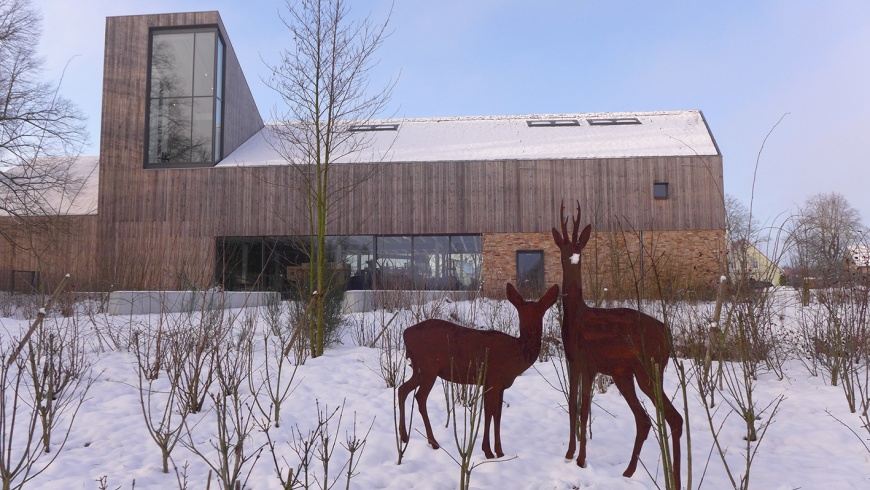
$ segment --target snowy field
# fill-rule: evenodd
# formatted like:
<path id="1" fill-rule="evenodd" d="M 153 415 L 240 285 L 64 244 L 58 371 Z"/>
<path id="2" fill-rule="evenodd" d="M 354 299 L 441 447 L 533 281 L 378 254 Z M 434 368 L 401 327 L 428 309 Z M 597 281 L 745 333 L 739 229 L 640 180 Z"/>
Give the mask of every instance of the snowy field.
<path id="1" fill-rule="evenodd" d="M 321 420 L 342 406 L 323 429 L 330 453 L 327 478 L 324 482 L 323 448 L 313 444 L 308 474 L 308 488 L 347 488 L 348 455 L 354 436 L 361 444 L 355 453 L 350 489 L 453 489 L 459 486 L 460 471 L 453 426 L 447 427 L 446 398 L 440 382 L 433 389 L 427 406 L 441 451 L 428 447 L 416 408 L 407 402 L 408 415 L 413 414 L 410 442 L 399 465 L 394 420 L 394 390 L 386 384 L 381 366 L 404 356 L 395 342 L 403 328 L 426 316 L 439 316 L 485 327 L 500 327 L 516 334 L 516 313 L 507 302 L 480 301 L 434 304 L 396 312 L 379 311 L 345 317 L 339 342 L 327 348 L 324 356 L 307 360 L 298 367 L 280 411 L 280 428 L 266 422 L 269 404 L 263 380 L 276 366 L 275 336 L 264 342 L 270 319 L 268 308 L 206 313 L 208 322 L 201 321 L 201 313 L 120 317 L 101 314 L 94 303 L 80 304 L 72 319 L 50 314 L 44 328 L 61 339 L 74 330 L 76 341 L 70 344 L 91 363 L 92 382 L 61 450 L 66 424 L 76 404 L 62 414 L 52 434 L 51 453 L 42 454 L 33 466 L 34 473 L 56 456 L 54 462 L 23 487 L 47 489 L 203 489 L 209 484 L 209 465 L 218 461 L 216 400 L 223 400 L 217 379 L 211 382 L 201 411 L 187 416 L 177 445 L 171 452 L 169 474 L 162 473 L 161 452 L 147 428 L 140 394 L 151 392 L 151 420 L 160 419 L 169 391 L 169 375 L 161 365 L 152 384 L 142 380 L 134 344 L 181 327 L 195 330 L 212 321 L 234 326 L 218 343 L 230 354 L 217 354 L 214 363 L 245 359 L 246 339 L 251 339 L 250 369 L 240 371 L 240 424 L 251 432 L 238 453 L 229 450 L 229 456 L 251 457 L 240 467 L 245 489 L 282 488 L 276 471 L 299 467 L 304 445 Z M 654 430 L 644 445 L 639 468 L 632 478 L 623 477 L 635 432 L 632 415 L 614 385 L 595 395 L 586 469 L 564 459 L 568 437 L 568 419 L 564 394 L 558 390 L 562 360 L 553 356 L 525 372 L 506 392 L 501 425 L 505 457 L 473 468 L 471 489 L 628 489 L 665 488 Z M 763 489 L 870 489 L 870 434 L 857 414 L 850 412 L 842 386 L 833 386 L 822 368 L 813 376 L 806 360 L 793 350 L 790 358 L 782 360 L 782 378 L 762 364 L 751 396 L 760 412 L 756 426 L 767 429 L 760 441 L 749 445 L 754 454 L 748 486 Z M 724 489 L 733 487 L 716 446 L 694 377 L 693 360 L 683 362 L 691 380 L 686 392 L 691 461 L 687 457 L 687 436 L 683 436 L 682 481 L 687 486 L 690 472 L 692 488 Z M 727 392 L 718 393 L 713 423 L 734 480 L 746 473 L 746 426 L 732 408 Z M 17 457 L 23 450 L 31 397 L 23 387 L 14 426 L 11 412 L 14 393 L 5 381 L 2 458 Z M 30 322 L 20 308 L 8 318 L 0 318 L 4 363 Z M 780 328 L 798 330 L 796 318 L 807 318 L 792 291 L 779 292 L 786 302 L 774 320 Z M 684 404 L 675 366 L 665 370 L 665 388 L 683 414 Z M 545 319 L 545 336 L 558 332 L 554 307 Z M 292 352 L 282 366 L 285 382 L 296 358 Z M 477 439 L 471 464 L 486 462 Z M 356 345 L 369 342 L 393 319 L 374 347 Z M 144 353 L 146 367 L 160 356 Z M 263 410 L 257 409 L 252 392 L 256 392 Z M 210 488 L 221 488 L 212 473 Z M 768 417 L 780 396 L 774 419 Z M 686 306 L 708 311 L 711 305 Z M 643 399 L 648 411 L 655 412 L 649 400 Z M 287 328 L 286 310 L 279 323 Z M 460 425 L 465 409 L 458 404 Z M 181 418 L 176 414 L 169 427 Z"/>

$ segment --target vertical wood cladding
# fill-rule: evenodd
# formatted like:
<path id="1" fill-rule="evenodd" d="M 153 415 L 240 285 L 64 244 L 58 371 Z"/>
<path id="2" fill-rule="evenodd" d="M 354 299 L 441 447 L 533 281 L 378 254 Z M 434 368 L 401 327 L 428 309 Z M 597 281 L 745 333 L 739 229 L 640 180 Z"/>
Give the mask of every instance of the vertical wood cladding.
<path id="1" fill-rule="evenodd" d="M 144 165 L 149 37 L 149 29 L 194 26 L 215 26 L 225 42 L 225 61 L 223 131 L 224 156 L 229 154 L 264 126 L 229 38 L 217 12 L 188 13 L 111 17 L 107 19 L 104 64 L 102 119 L 100 153 L 101 159 L 98 232 L 98 253 L 104 278 L 117 275 L 119 270 L 129 268 L 123 264 L 135 258 L 123 255 L 141 249 L 143 243 L 151 243 L 153 247 L 167 247 L 168 239 L 183 236 L 192 240 L 178 245 L 187 248 L 197 245 L 206 237 L 212 243 L 213 224 L 201 220 L 215 221 L 228 206 L 204 207 L 210 204 L 204 197 L 216 191 L 209 186 L 214 175 L 207 172 L 189 174 L 187 170 L 145 170 Z M 185 254 L 176 250 L 166 259 L 176 262 Z M 230 188 L 225 187 L 217 191 L 229 192 Z"/>
<path id="2" fill-rule="evenodd" d="M 363 234 L 396 235 L 423 234 L 544 233 L 558 225 L 559 205 L 564 198 L 568 215 L 574 212 L 575 202 L 580 200 L 583 223 L 592 223 L 598 231 L 668 231 L 723 230 L 724 208 L 719 190 L 722 181 L 720 157 L 655 158 L 527 161 L 399 163 L 336 165 L 330 178 L 337 188 L 367 177 L 335 204 L 327 233 L 338 235 Z M 304 193 L 296 184 L 299 180 L 293 169 L 281 166 L 152 170 L 118 169 L 113 173 L 124 183 L 111 210 L 114 228 L 124 226 L 109 237 L 101 236 L 115 257 L 124 257 L 145 243 L 161 249 L 161 264 L 182 263 L 181 253 L 191 255 L 193 247 L 206 247 L 197 258 L 208 264 L 215 236 L 262 236 L 307 234 L 307 220 L 302 206 Z M 652 198 L 652 183 L 656 179 L 670 181 L 671 199 L 660 201 Z"/>
<path id="3" fill-rule="evenodd" d="M 96 252 L 97 215 L 73 215 L 42 218 L 27 217 L 23 218 L 0 217 L 0 227 L 13 234 L 18 247 L 13 246 L 10 242 L 0 238 L 0 270 L 41 271 L 41 284 L 50 290 L 68 272 L 71 276 L 71 289 L 81 291 L 97 290 L 105 285 L 98 283 Z"/>
<path id="4" fill-rule="evenodd" d="M 104 277 L 152 287 L 177 287 L 180 282 L 210 276 L 216 236 L 263 236 L 309 234 L 297 171 L 285 166 L 144 169 L 146 93 L 148 69 L 149 28 L 212 25 L 218 27 L 226 44 L 224 150 L 226 156 L 264 126 L 229 39 L 216 11 L 194 13 L 114 17 L 107 20 L 104 70 L 97 256 Z M 332 205 L 328 233 L 336 235 L 369 234 L 373 235 L 546 233 L 558 222 L 560 202 L 564 200 L 569 214 L 574 212 L 575 200 L 581 203 L 584 222 L 592 222 L 596 231 L 642 230 L 652 231 L 724 230 L 722 156 L 682 157 L 428 162 L 422 163 L 390 162 L 333 166 L 330 179 L 340 196 Z M 671 198 L 666 200 L 652 199 L 654 181 L 670 182 Z"/>
<path id="5" fill-rule="evenodd" d="M 602 231 L 637 230 L 701 230 L 724 229 L 724 208 L 717 184 L 721 184 L 721 169 L 715 182 L 699 157 L 677 157 L 671 159 L 589 160 L 562 160 L 526 162 L 453 162 L 335 165 L 329 178 L 336 189 L 348 186 L 361 177 L 368 177 L 333 203 L 329 234 L 460 234 L 494 232 L 545 232 L 558 223 L 560 204 L 564 198 L 567 214 L 573 214 L 579 200 L 583 221 Z M 281 166 L 148 170 L 128 169 L 114 172 L 124 193 L 111 209 L 116 222 L 192 222 L 194 236 L 221 234 L 258 236 L 306 231 L 306 217 L 302 209 L 305 194 L 293 169 Z M 652 194 L 653 176 L 657 172 L 670 181 L 671 199 L 655 200 Z M 703 173 L 703 180 L 692 173 Z M 376 168 L 374 175 L 364 173 Z"/>

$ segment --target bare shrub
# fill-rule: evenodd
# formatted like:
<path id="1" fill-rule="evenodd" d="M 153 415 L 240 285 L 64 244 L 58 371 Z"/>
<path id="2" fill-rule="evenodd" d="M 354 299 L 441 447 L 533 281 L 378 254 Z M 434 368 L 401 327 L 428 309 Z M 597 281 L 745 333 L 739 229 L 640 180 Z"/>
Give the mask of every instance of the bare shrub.
<path id="1" fill-rule="evenodd" d="M 166 332 L 165 316 L 161 315 L 156 331 L 149 330 L 136 332 L 134 336 L 134 351 L 137 362 L 138 389 L 140 408 L 146 428 L 151 438 L 161 451 L 163 473 L 169 473 L 169 463 L 172 452 L 182 436 L 186 418 L 190 412 L 180 392 L 180 379 L 182 370 L 164 364 L 170 361 L 170 354 L 175 336 Z M 166 368 L 166 376 L 164 380 L 159 380 L 161 366 Z"/>
<path id="2" fill-rule="evenodd" d="M 818 300 L 824 314 L 822 328 L 813 340 L 814 353 L 818 356 L 820 363 L 828 373 L 831 385 L 841 384 L 851 412 L 855 413 L 860 405 L 867 404 L 855 395 L 865 387 L 861 387 L 864 362 L 870 354 L 870 329 L 868 329 L 868 304 L 870 304 L 870 289 L 858 281 L 851 283 L 847 283 L 840 287 L 827 289 L 818 295 Z"/>
<path id="3" fill-rule="evenodd" d="M 263 414 L 272 420 L 275 427 L 280 427 L 280 415 L 282 405 L 293 391 L 293 383 L 299 364 L 287 358 L 293 354 L 292 344 L 298 337 L 299 328 L 291 321 L 292 317 L 276 294 L 265 306 L 263 318 L 265 323 L 262 333 L 263 362 L 256 367 L 254 363 L 254 341 L 250 342 L 248 383 L 252 393 L 265 393 L 269 403 L 268 407 L 261 403 L 259 397 L 254 397 L 254 402 Z M 248 329 L 253 331 L 255 325 L 249 325 Z"/>
<path id="4" fill-rule="evenodd" d="M 213 406 L 211 410 L 192 425 L 190 415 L 185 420 L 186 437 L 181 439 L 181 443 L 208 465 L 215 474 L 223 490 L 236 490 L 244 487 L 265 445 L 253 443 L 252 433 L 262 423 L 256 419 L 251 400 L 257 395 L 242 390 L 246 387 L 250 364 L 248 357 L 251 351 L 248 343 L 250 336 L 243 331 L 237 339 L 227 335 L 220 340 L 216 349 L 213 367 L 216 389 L 208 394 Z M 192 432 L 193 428 L 201 424 L 213 414 L 214 430 L 207 444 L 197 443 Z"/>
<path id="5" fill-rule="evenodd" d="M 291 439 L 287 444 L 291 452 L 296 455 L 295 463 L 289 462 L 286 457 L 278 457 L 280 451 L 271 435 L 269 425 L 264 425 L 262 429 L 267 438 L 267 442 L 276 474 L 282 489 L 309 488 L 332 489 L 343 476 L 346 488 L 351 488 L 351 479 L 357 475 L 358 465 L 373 426 L 374 420 L 363 437 L 357 435 L 357 421 L 354 413 L 353 430 L 345 433 L 345 442 L 341 444 L 347 453 L 346 459 L 336 468 L 333 459 L 338 444 L 345 404 L 330 411 L 327 405 L 321 409 L 319 399 L 315 401 L 318 419 L 315 427 L 304 431 L 297 424 L 291 432 Z"/>
<path id="6" fill-rule="evenodd" d="M 381 329 L 377 320 L 374 315 L 361 314 L 359 315 L 351 315 L 348 321 L 351 339 L 355 345 L 363 347 L 371 347 L 375 345 L 374 340 L 379 333 Z"/>
<path id="7" fill-rule="evenodd" d="M 52 433 L 60 421 L 61 415 L 69 410 L 69 404 L 76 404 L 76 399 L 70 396 L 70 392 L 74 392 L 82 385 L 90 385 L 92 360 L 86 351 L 83 338 L 77 322 L 53 319 L 53 321 L 41 323 L 28 344 L 27 353 L 27 370 L 33 398 L 33 406 L 38 414 L 41 425 L 43 450 L 50 453 Z"/>
<path id="8" fill-rule="evenodd" d="M 459 486 L 460 490 L 467 490 L 470 486 L 471 475 L 474 469 L 488 461 L 472 463 L 471 459 L 474 447 L 478 438 L 484 410 L 484 399 L 485 391 L 483 385 L 486 378 L 487 363 L 485 359 L 481 366 L 469 366 L 470 374 L 475 373 L 476 382 L 467 384 L 457 384 L 444 381 L 445 389 L 445 400 L 448 407 L 455 407 L 448 411 L 448 425 L 452 424 L 457 452 L 456 458 L 442 446 L 441 449 L 459 466 L 460 472 Z M 457 412 L 461 412 L 461 419 Z"/>
<path id="9" fill-rule="evenodd" d="M 174 320 L 170 333 L 172 337 L 169 356 L 171 369 L 178 370 L 177 377 L 179 385 L 179 393 L 185 404 L 185 410 L 191 413 L 197 413 L 201 411 L 209 389 L 214 379 L 216 358 L 220 344 L 228 337 L 234 320 L 221 305 L 210 305 L 207 301 L 203 301 L 200 311 L 196 313 L 190 311 L 169 317 Z M 203 297 L 206 298 L 207 292 L 203 291 Z"/>
<path id="10" fill-rule="evenodd" d="M 72 378 L 65 388 L 54 393 L 52 399 L 50 431 L 62 437 L 54 439 L 54 454 L 43 460 L 42 455 L 48 453 L 44 445 L 46 426 L 35 400 L 45 398 L 46 391 L 50 384 L 44 381 L 34 386 L 29 370 L 32 366 L 32 360 L 51 362 L 57 367 L 58 361 L 49 361 L 36 353 L 30 354 L 35 342 L 26 343 L 22 353 L 13 347 L 19 344 L 15 339 L 0 338 L 0 483 L 3 489 L 19 489 L 45 471 L 56 459 L 67 442 L 77 414 L 95 378 L 83 374 Z"/>
<path id="11" fill-rule="evenodd" d="M 406 365 L 404 349 L 403 334 L 403 330 L 399 328 L 389 328 L 389 323 L 380 338 L 377 346 L 379 363 L 379 370 L 377 374 L 384 380 L 387 388 L 396 388 L 404 378 L 404 373 Z"/>
<path id="12" fill-rule="evenodd" d="M 486 329 L 496 330 L 514 336 L 518 336 L 519 332 L 519 327 L 511 306 L 507 301 L 483 298 L 478 310 L 478 317 L 479 325 Z"/>

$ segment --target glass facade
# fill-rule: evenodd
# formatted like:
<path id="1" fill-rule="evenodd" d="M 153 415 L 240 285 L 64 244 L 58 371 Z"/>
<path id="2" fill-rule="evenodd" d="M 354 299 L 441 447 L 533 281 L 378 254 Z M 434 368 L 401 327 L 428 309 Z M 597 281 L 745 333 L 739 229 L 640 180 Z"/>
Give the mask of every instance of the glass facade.
<path id="1" fill-rule="evenodd" d="M 348 290 L 393 289 L 459 290 L 478 290 L 480 283 L 482 256 L 482 240 L 480 235 L 457 235 L 383 236 L 359 235 L 340 237 L 327 237 L 328 269 Z M 311 261 L 305 251 L 311 248 L 307 238 L 279 237 L 223 237 L 217 239 L 217 254 L 216 281 L 228 290 L 270 290 L 291 291 L 302 286 L 308 275 Z"/>
<path id="2" fill-rule="evenodd" d="M 223 67 L 224 45 L 215 29 L 192 31 L 154 31 L 151 36 L 149 78 L 146 166 L 176 166 L 180 164 L 213 164 L 222 158 L 221 137 L 223 97 Z"/>

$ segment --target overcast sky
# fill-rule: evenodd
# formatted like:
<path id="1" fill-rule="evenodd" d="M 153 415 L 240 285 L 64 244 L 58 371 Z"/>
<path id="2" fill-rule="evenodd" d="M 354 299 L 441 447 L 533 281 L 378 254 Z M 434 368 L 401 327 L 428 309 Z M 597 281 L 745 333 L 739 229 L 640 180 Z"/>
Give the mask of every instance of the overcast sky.
<path id="1" fill-rule="evenodd" d="M 391 21 L 392 34 L 382 49 L 371 85 L 379 86 L 398 76 L 389 115 L 411 117 L 701 109 L 723 154 L 726 191 L 749 205 L 752 195 L 753 175 L 763 140 L 782 116 L 788 113 L 768 139 L 760 156 L 754 193 L 754 214 L 763 222 L 781 221 L 809 196 L 822 192 L 840 192 L 860 211 L 865 224 L 870 224 L 870 139 L 870 28 L 870 2 L 864 0 L 694 1 L 520 1 L 442 0 L 435 2 L 396 0 Z M 61 91 L 88 115 L 91 138 L 86 154 L 98 154 L 105 16 L 208 10 L 219 10 L 264 120 L 268 120 L 278 98 L 260 81 L 267 73 L 264 63 L 276 61 L 280 50 L 292 43 L 277 15 L 284 1 L 213 1 L 35 0 L 45 22 L 40 51 L 47 61 L 47 76 L 56 81 L 68 62 Z M 389 1 L 351 1 L 355 14 L 384 19 L 390 9 Z"/>

